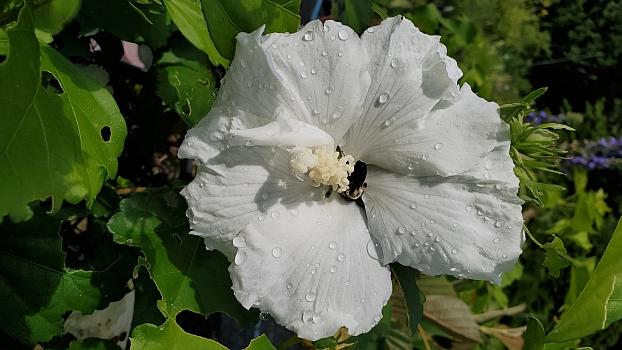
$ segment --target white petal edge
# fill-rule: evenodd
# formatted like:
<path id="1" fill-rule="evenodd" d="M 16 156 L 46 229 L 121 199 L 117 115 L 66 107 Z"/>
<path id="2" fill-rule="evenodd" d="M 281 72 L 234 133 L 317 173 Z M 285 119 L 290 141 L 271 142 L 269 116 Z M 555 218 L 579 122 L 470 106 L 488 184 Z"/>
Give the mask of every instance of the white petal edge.
<path id="1" fill-rule="evenodd" d="M 396 261 L 430 275 L 446 274 L 464 278 L 489 280 L 498 283 L 503 272 L 511 270 L 520 255 L 523 241 L 521 203 L 516 194 L 515 181 L 477 181 L 473 178 L 432 176 L 418 178 L 393 174 L 371 165 L 368 170 L 368 187 L 364 198 L 370 232 L 378 241 L 382 249 L 382 256 L 385 263 Z"/>
<path id="2" fill-rule="evenodd" d="M 341 326 L 346 326 L 352 336 L 367 332 L 380 320 L 382 308 L 391 294 L 390 270 L 375 259 L 375 248 L 366 229 L 363 214 L 357 206 L 343 201 L 339 197 L 321 202 L 313 202 L 302 208 L 294 215 L 289 211 L 283 211 L 278 219 L 269 218 L 264 221 L 251 223 L 240 234 L 237 239 L 244 242 L 244 246 L 239 248 L 230 269 L 234 293 L 242 305 L 247 308 L 254 307 L 269 313 L 279 323 L 296 332 L 300 338 L 315 340 L 334 335 Z"/>

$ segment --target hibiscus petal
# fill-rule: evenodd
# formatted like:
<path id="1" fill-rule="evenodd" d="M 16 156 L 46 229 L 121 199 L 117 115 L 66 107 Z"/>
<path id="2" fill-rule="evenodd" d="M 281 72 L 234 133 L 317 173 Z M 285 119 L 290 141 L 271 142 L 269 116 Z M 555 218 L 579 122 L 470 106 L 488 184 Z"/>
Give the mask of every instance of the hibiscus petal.
<path id="1" fill-rule="evenodd" d="M 380 319 L 382 309 L 391 294 L 390 271 L 378 261 L 360 209 L 355 204 L 343 202 L 340 197 L 328 200 L 308 203 L 295 212 L 288 210 L 280 211 L 277 217 L 272 216 L 261 222 L 256 221 L 247 226 L 236 239 L 240 243 L 234 262 L 230 268 L 234 292 L 241 304 L 247 308 L 254 306 L 270 314 L 279 323 L 294 331 L 302 338 L 314 340 L 333 335 L 341 326 L 346 326 L 352 335 L 368 332 Z"/>
<path id="2" fill-rule="evenodd" d="M 386 147 L 385 143 L 393 143 L 395 137 L 388 134 L 396 132 L 410 132 L 418 126 L 417 121 L 425 117 L 439 101 L 453 98 L 458 92 L 457 81 L 462 74 L 454 60 L 446 56 L 446 49 L 439 41 L 440 37 L 423 34 L 408 20 L 400 16 L 384 20 L 379 26 L 370 28 L 362 35 L 362 41 L 370 57 L 371 84 L 364 102 L 363 115 L 349 131 L 344 142 L 348 151 L 365 157 L 379 146 Z"/>
<path id="3" fill-rule="evenodd" d="M 286 206 L 294 210 L 309 200 L 323 199 L 323 191 L 312 186 L 309 180 L 304 182 L 293 176 L 289 169 L 289 152 L 277 147 L 256 146 L 252 147 L 242 146 L 234 146 L 223 151 L 200 167 L 195 178 L 181 193 L 186 198 L 189 208 L 187 213 L 192 233 L 206 238 L 206 245 L 211 249 L 218 249 L 227 255 L 232 252 L 231 241 L 249 222 L 265 219 L 271 207 L 277 205 Z"/>
<path id="4" fill-rule="evenodd" d="M 521 202 L 517 197 L 517 182 L 511 168 L 505 167 L 505 177 L 498 176 L 502 171 L 492 171 L 494 175 L 485 180 L 479 179 L 477 170 L 472 170 L 469 176 L 453 176 L 444 178 L 439 176 L 413 177 L 393 174 L 372 165 L 368 170 L 368 189 L 364 197 L 370 231 L 380 244 L 384 263 L 397 261 L 431 275 L 446 274 L 474 279 L 481 279 L 499 282 L 501 273 L 510 270 L 518 259 L 524 239 L 522 232 Z M 501 146 L 485 160 L 494 161 L 503 152 L 507 152 L 507 146 Z"/>

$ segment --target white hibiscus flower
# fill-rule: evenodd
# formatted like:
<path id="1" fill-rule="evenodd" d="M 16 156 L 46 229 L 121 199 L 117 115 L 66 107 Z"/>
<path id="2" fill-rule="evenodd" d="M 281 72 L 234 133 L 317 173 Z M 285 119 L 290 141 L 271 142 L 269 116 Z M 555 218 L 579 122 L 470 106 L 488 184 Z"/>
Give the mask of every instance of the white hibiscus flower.
<path id="1" fill-rule="evenodd" d="M 204 237 L 207 249 L 218 249 L 230 259 L 234 294 L 245 308 L 256 307 L 271 314 L 276 321 L 311 341 L 332 335 L 343 325 L 354 335 L 369 331 L 380 319 L 382 309 L 391 294 L 391 277 L 387 264 L 396 261 L 430 275 L 446 274 L 468 278 L 498 281 L 502 272 L 510 270 L 521 252 L 522 232 L 521 202 L 517 197 L 518 183 L 509 154 L 509 128 L 499 117 L 497 105 L 477 97 L 467 85 L 456 85 L 462 74 L 437 37 L 423 34 L 407 19 L 395 16 L 368 30 L 360 37 L 348 27 L 334 21 L 312 21 L 295 34 L 263 34 L 263 29 L 238 35 L 236 54 L 212 111 L 186 137 L 178 155 L 198 161 L 198 174 L 182 192 L 188 202 L 192 233 Z"/>

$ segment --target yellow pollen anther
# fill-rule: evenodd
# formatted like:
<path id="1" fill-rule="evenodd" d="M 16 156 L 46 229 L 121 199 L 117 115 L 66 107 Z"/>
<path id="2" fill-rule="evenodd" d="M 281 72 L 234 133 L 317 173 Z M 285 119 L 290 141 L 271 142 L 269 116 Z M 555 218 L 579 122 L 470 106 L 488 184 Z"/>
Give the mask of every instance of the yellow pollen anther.
<path id="1" fill-rule="evenodd" d="M 296 147 L 290 151 L 290 168 L 296 176 L 307 173 L 316 188 L 324 185 L 331 186 L 334 191 L 341 192 L 347 191 L 349 183 L 348 177 L 354 170 L 354 158 L 350 155 L 345 155 L 339 158 L 339 152 L 331 151 L 321 148 L 313 150 L 305 147 Z"/>

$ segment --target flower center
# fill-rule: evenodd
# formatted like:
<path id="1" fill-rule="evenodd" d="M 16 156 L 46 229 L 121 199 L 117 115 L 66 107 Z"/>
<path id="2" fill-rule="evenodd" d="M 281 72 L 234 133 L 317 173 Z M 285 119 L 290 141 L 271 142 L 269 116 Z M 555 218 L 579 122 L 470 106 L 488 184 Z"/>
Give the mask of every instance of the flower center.
<path id="1" fill-rule="evenodd" d="M 355 168 L 354 163 L 354 158 L 350 155 L 345 155 L 338 151 L 331 151 L 324 148 L 311 149 L 304 147 L 294 147 L 290 152 L 290 170 L 298 177 L 306 173 L 315 187 L 326 186 L 331 186 L 332 190 L 341 193 L 349 190 L 349 182 L 348 178 Z"/>

